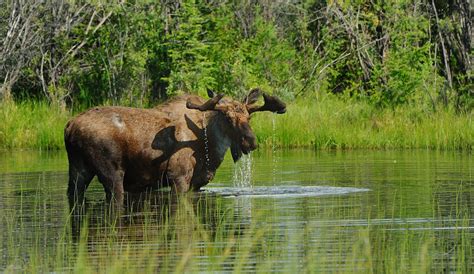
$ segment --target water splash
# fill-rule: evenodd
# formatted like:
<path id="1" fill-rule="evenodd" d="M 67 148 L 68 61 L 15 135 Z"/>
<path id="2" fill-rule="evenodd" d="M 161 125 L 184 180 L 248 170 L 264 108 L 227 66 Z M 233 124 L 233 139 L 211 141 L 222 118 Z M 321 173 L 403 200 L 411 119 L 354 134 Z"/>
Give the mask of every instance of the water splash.
<path id="1" fill-rule="evenodd" d="M 251 154 L 247 154 L 249 155 L 242 155 L 241 159 L 234 166 L 233 183 L 234 187 L 243 188 L 251 188 L 252 186 L 252 161 Z"/>
<path id="2" fill-rule="evenodd" d="M 233 180 L 233 185 L 235 189 L 242 191 L 249 191 L 253 189 L 252 180 L 252 159 L 251 154 L 243 155 L 238 162 L 234 166 Z M 251 197 L 242 197 L 238 199 L 234 205 L 234 209 L 237 214 L 236 216 L 240 216 L 241 220 L 239 221 L 242 223 L 249 223 L 252 215 L 252 204 Z"/>

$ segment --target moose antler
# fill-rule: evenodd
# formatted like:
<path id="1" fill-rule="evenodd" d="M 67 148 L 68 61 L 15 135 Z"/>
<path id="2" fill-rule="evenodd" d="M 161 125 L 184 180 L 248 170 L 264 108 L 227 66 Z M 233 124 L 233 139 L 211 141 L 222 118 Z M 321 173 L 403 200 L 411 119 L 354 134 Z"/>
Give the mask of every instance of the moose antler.
<path id="1" fill-rule="evenodd" d="M 221 100 L 224 95 L 225 94 L 220 94 L 216 96 L 208 100 L 208 101 L 201 105 L 198 105 L 194 103 L 189 100 L 186 103 L 186 107 L 189 109 L 196 109 L 201 111 L 214 110 L 215 110 L 215 107 L 220 100 Z"/>
<path id="2" fill-rule="evenodd" d="M 286 104 L 278 98 L 279 97 L 269 95 L 263 92 L 262 94 L 264 99 L 264 105 L 260 106 L 248 106 L 248 111 L 250 114 L 257 111 L 268 111 L 275 112 L 279 114 L 282 114 L 286 112 Z"/>
<path id="3" fill-rule="evenodd" d="M 257 102 L 262 93 L 262 90 L 259 88 L 255 88 L 251 90 L 247 96 L 246 95 L 243 101 L 244 104 L 249 105 L 253 104 Z"/>

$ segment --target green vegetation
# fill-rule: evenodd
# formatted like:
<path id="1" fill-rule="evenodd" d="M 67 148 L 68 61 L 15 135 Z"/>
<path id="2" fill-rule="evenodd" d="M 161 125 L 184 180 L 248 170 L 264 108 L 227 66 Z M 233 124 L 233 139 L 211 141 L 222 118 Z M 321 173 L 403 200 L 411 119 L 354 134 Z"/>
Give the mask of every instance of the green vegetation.
<path id="1" fill-rule="evenodd" d="M 347 149 L 368 148 L 379 149 L 412 148 L 439 149 L 443 150 L 460 149 L 470 150 L 474 149 L 474 123 L 471 115 L 463 114 L 457 114 L 453 111 L 445 110 L 436 112 L 418 110 L 410 106 L 400 106 L 394 109 L 381 109 L 358 100 L 346 100 L 333 96 L 325 96 L 324 98 L 308 100 L 297 100 L 289 105 L 287 113 L 283 115 L 276 115 L 269 113 L 256 113 L 251 122 L 261 147 L 295 148 L 302 147 L 320 149 Z M 0 137 L 0 148 L 24 148 L 57 149 L 63 148 L 63 129 L 71 113 L 52 108 L 46 103 L 16 103 L 0 104 Z"/>
<path id="2" fill-rule="evenodd" d="M 66 1 L 61 3 L 30 1 L 19 2 L 3 1 L 0 5 L 0 36 L 2 40 L 0 51 L 0 96 L 4 100 L 28 100 L 42 98 L 59 106 L 79 109 L 104 103 L 134 105 L 146 105 L 178 93 L 186 92 L 204 94 L 208 87 L 230 95 L 241 96 L 251 88 L 258 87 L 288 99 L 310 96 L 318 92 L 331 93 L 367 100 L 380 107 L 390 107 L 409 104 L 430 104 L 433 108 L 452 107 L 459 111 L 473 109 L 473 83 L 470 12 L 469 1 L 457 0 L 452 4 L 448 1 L 405 0 L 397 1 L 300 1 L 296 3 L 284 1 L 243 1 L 219 3 L 211 1 L 180 0 L 155 3 L 148 1 L 137 1 L 113 4 L 94 1 L 86 2 Z"/>
<path id="3" fill-rule="evenodd" d="M 346 101 L 331 96 L 316 100 L 298 100 L 289 106 L 286 114 L 278 115 L 259 113 L 252 121 L 253 128 L 257 135 L 260 144 L 270 147 L 281 147 L 285 148 L 306 147 L 320 149 L 353 149 L 358 148 L 381 149 L 416 148 L 433 149 L 461 149 L 472 150 L 474 146 L 474 122 L 471 115 L 460 115 L 448 110 L 436 112 L 420 110 L 412 106 L 400 106 L 393 109 L 380 109 L 364 102 L 352 100 Z"/>
<path id="4" fill-rule="evenodd" d="M 468 0 L 456 0 L 454 6 L 443 0 L 431 1 L 301 1 L 294 3 L 283 1 L 243 1 L 219 3 L 211 1 L 180 0 L 155 3 L 144 0 L 117 4 L 97 2 L 3 1 L 0 5 L 0 102 L 2 119 L 7 122 L 0 126 L 0 147 L 13 148 L 62 148 L 61 134 L 66 117 L 92 106 L 105 104 L 150 107 L 171 96 L 185 92 L 205 95 L 208 88 L 241 99 L 251 88 L 258 87 L 291 103 L 290 112 L 276 121 L 276 135 L 263 118 L 258 118 L 255 125 L 261 143 L 283 147 L 306 146 L 321 148 L 406 148 L 472 149 L 472 116 L 474 104 L 473 57 L 469 5 Z"/>
<path id="5" fill-rule="evenodd" d="M 64 148 L 63 135 L 63 131 L 68 118 L 70 116 L 68 112 L 62 111 L 58 108 L 52 107 L 47 103 L 43 102 L 23 102 L 19 103 L 7 102 L 5 103 L 0 103 L 0 148 L 25 148 L 48 149 L 57 149 Z"/>

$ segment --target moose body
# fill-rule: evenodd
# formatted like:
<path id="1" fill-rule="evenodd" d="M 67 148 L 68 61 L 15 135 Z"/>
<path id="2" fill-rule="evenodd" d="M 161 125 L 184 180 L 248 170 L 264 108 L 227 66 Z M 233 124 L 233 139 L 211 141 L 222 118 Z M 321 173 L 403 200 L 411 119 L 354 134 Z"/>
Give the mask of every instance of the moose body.
<path id="1" fill-rule="evenodd" d="M 150 189 L 169 186 L 177 192 L 186 192 L 190 190 L 198 190 L 212 180 L 218 167 L 223 161 L 226 151 L 230 148 L 235 162 L 244 154 L 256 149 L 256 138 L 249 125 L 251 112 L 267 110 L 281 113 L 285 112 L 285 104 L 275 97 L 264 94 L 265 104 L 259 107 L 253 105 L 261 94 L 260 90 L 254 89 L 246 98 L 244 103 L 209 92 L 211 99 L 205 102 L 201 97 L 191 95 L 181 96 L 152 109 L 145 109 L 121 107 L 100 107 L 91 109 L 80 114 L 68 122 L 65 128 L 65 142 L 69 163 L 69 175 L 68 194 L 70 201 L 76 202 L 84 198 L 84 193 L 93 177 L 97 175 L 104 188 L 108 199 L 113 198 L 122 203 L 124 192 L 140 192 Z"/>

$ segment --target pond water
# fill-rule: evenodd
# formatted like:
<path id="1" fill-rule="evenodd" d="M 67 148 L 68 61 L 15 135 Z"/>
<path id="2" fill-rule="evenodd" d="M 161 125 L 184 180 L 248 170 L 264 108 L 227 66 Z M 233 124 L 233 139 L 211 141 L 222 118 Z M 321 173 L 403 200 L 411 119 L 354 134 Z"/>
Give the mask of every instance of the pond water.
<path id="1" fill-rule="evenodd" d="M 147 272 L 292 272 L 421 272 L 471 272 L 473 268 L 474 160 L 470 152 L 442 152 L 418 150 L 392 151 L 331 151 L 317 152 L 309 150 L 268 151 L 260 150 L 235 166 L 228 156 L 214 180 L 199 193 L 173 195 L 165 190 L 127 197 L 125 209 L 112 211 L 105 201 L 101 186 L 95 178 L 87 192 L 86 213 L 70 217 L 66 196 L 67 176 L 67 159 L 64 151 L 52 152 L 25 151 L 0 153 L 0 271 L 58 271 L 99 272 L 109 270 L 134 272 L 142 269 Z"/>

